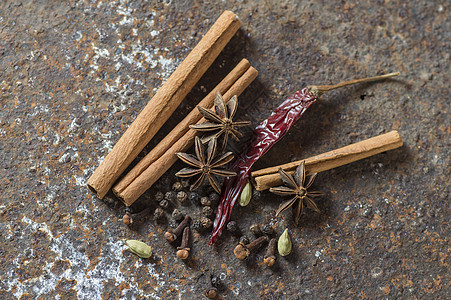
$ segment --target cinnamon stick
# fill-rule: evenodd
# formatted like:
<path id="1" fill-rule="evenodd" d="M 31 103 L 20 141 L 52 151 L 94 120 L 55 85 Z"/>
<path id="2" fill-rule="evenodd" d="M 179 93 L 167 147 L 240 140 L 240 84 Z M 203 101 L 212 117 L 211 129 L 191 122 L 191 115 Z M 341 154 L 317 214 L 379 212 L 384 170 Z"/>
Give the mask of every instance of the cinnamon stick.
<path id="1" fill-rule="evenodd" d="M 178 140 L 189 130 L 189 125 L 197 123 L 202 117 L 198 110 L 194 109 L 162 140 L 130 171 L 113 186 L 113 192 L 117 195 L 121 193 L 135 179 L 146 169 L 159 158 Z M 213 105 L 215 96 L 218 92 L 222 95 L 226 93 L 229 88 L 250 68 L 250 64 L 247 59 L 243 59 L 201 102 L 197 105 L 207 108 L 211 107 Z"/>
<path id="2" fill-rule="evenodd" d="M 103 198 L 120 175 L 148 143 L 155 134 L 167 120 L 176 108 L 213 62 L 241 25 L 236 15 L 230 11 L 225 11 L 205 35 L 153 97 L 119 140 L 115 146 L 88 180 L 87 186 L 98 198 Z"/>
<path id="3" fill-rule="evenodd" d="M 164 154 L 148 167 L 124 189 L 115 194 L 128 206 L 129 206 L 135 201 L 149 188 L 177 161 L 177 157 L 175 154 L 178 152 L 186 152 L 188 148 L 192 145 L 197 132 L 191 129 L 189 129 L 182 138 L 178 139 Z M 240 95 L 244 90 L 256 77 L 258 73 L 256 69 L 250 67 L 231 87 L 222 97 L 227 101 L 234 95 Z M 201 123 L 206 121 L 203 117 L 196 123 Z M 197 113 L 197 108 L 194 109 Z"/>
<path id="4" fill-rule="evenodd" d="M 393 131 L 359 142 L 322 154 L 305 159 L 305 166 L 308 174 L 316 173 L 324 171 L 350 163 L 373 155 L 397 148 L 403 145 L 402 139 L 397 131 Z M 253 183 L 256 189 L 260 191 L 283 184 L 277 169 L 281 168 L 293 174 L 295 169 L 303 161 L 301 160 L 277 166 L 258 170 L 251 173 Z"/>

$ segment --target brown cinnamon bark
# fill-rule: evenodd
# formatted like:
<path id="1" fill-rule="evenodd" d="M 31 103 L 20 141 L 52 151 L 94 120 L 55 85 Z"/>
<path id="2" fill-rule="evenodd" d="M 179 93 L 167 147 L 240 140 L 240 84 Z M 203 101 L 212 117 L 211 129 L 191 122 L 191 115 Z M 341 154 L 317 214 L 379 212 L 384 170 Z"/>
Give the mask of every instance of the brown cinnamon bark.
<path id="1" fill-rule="evenodd" d="M 125 169 L 142 150 L 160 128 L 164 124 L 180 103 L 214 61 L 222 50 L 238 29 L 241 24 L 236 15 L 230 11 L 225 11 L 196 46 L 157 92 L 123 135 L 112 150 L 105 158 L 89 179 L 87 183 L 89 189 L 100 198 L 104 197 L 107 192 Z"/>
<path id="2" fill-rule="evenodd" d="M 305 166 L 308 174 L 316 173 L 334 168 L 386 151 L 401 147 L 403 143 L 398 131 L 393 131 L 356 143 L 325 153 L 305 159 Z M 264 190 L 276 186 L 281 185 L 282 181 L 277 169 L 281 168 L 292 174 L 296 168 L 303 160 L 293 162 L 281 165 L 255 171 L 251 173 L 252 181 L 256 190 Z"/>
<path id="3" fill-rule="evenodd" d="M 124 189 L 116 194 L 128 207 L 141 195 L 149 188 L 177 161 L 177 157 L 175 154 L 178 152 L 186 152 L 188 148 L 192 145 L 197 132 L 191 129 L 189 129 L 182 138 L 178 139 L 164 154 L 148 167 Z M 222 97 L 227 101 L 234 95 L 240 95 L 244 90 L 256 77 L 258 73 L 256 69 L 250 67 L 232 86 Z M 201 123 L 206 121 L 203 117 L 196 123 Z"/>
<path id="4" fill-rule="evenodd" d="M 159 158 L 176 142 L 189 130 L 189 125 L 197 123 L 203 116 L 195 108 L 162 140 L 130 171 L 113 186 L 113 191 L 117 196 L 128 186 L 146 169 Z M 210 108 L 213 105 L 215 96 L 218 92 L 222 95 L 226 93 L 229 89 L 250 67 L 248 60 L 244 59 L 201 101 L 198 105 L 206 108 Z"/>

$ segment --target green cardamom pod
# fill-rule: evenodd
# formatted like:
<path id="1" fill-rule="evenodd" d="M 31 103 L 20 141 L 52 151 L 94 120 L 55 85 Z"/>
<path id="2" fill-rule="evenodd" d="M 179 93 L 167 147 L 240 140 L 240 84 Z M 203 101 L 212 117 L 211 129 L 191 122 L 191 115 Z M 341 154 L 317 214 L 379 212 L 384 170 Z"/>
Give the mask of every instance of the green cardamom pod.
<path id="1" fill-rule="evenodd" d="M 288 229 L 285 229 L 285 230 L 278 240 L 278 251 L 281 256 L 286 256 L 291 253 L 292 248 L 292 244 L 291 239 L 288 232 Z"/>
<path id="2" fill-rule="evenodd" d="M 152 248 L 146 244 L 140 241 L 136 240 L 127 240 L 126 243 L 129 247 L 131 252 L 137 255 L 142 258 L 149 258 L 152 254 Z"/>
<path id="3" fill-rule="evenodd" d="M 247 181 L 247 183 L 242 191 L 240 196 L 239 205 L 243 207 L 248 205 L 249 204 L 251 199 L 252 199 L 252 187 L 249 181 Z"/>

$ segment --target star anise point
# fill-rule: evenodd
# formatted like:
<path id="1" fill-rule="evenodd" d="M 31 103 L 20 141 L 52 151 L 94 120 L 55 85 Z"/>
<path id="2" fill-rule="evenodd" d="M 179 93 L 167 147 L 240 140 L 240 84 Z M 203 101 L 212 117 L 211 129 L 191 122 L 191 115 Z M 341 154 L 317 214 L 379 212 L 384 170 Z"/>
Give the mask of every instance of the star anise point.
<path id="1" fill-rule="evenodd" d="M 179 159 L 191 166 L 183 169 L 176 173 L 176 176 L 181 177 L 191 177 L 200 174 L 197 180 L 191 185 L 190 189 L 191 191 L 197 189 L 202 183 L 206 177 L 216 192 L 220 193 L 220 186 L 215 176 L 220 176 L 224 177 L 235 176 L 235 172 L 230 171 L 220 168 L 232 160 L 233 156 L 232 152 L 225 153 L 218 157 L 216 157 L 217 144 L 217 140 L 214 138 L 208 142 L 206 153 L 203 145 L 199 137 L 195 136 L 195 150 L 196 156 L 185 153 L 176 153 Z"/>
<path id="2" fill-rule="evenodd" d="M 276 212 L 276 216 L 296 204 L 294 208 L 294 221 L 297 226 L 303 211 L 304 201 L 308 208 L 313 210 L 319 213 L 320 211 L 314 201 L 310 197 L 316 197 L 322 195 L 323 193 L 316 191 L 309 192 L 308 190 L 315 180 L 317 173 L 312 174 L 306 184 L 305 160 L 296 168 L 294 176 L 293 176 L 281 168 L 279 168 L 279 173 L 283 182 L 287 186 L 282 186 L 270 188 L 270 192 L 279 195 L 285 196 L 290 195 L 294 195 L 294 198 L 284 202 L 280 205 Z"/>
<path id="3" fill-rule="evenodd" d="M 201 138 L 201 140 L 204 144 L 214 138 L 218 138 L 223 135 L 223 139 L 221 149 L 225 149 L 230 134 L 237 142 L 243 135 L 235 128 L 248 125 L 250 124 L 250 122 L 244 121 L 234 122 L 233 119 L 236 113 L 238 105 L 237 95 L 235 95 L 226 103 L 220 93 L 218 92 L 214 101 L 214 111 L 197 105 L 198 110 L 207 121 L 199 124 L 190 125 L 190 128 L 202 132 L 214 132 Z"/>

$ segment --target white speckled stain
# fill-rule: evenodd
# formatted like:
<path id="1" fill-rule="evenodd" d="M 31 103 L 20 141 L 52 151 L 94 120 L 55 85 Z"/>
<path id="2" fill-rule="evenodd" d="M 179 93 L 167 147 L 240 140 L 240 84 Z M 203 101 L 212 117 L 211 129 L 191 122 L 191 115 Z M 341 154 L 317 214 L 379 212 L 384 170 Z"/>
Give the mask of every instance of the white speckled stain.
<path id="1" fill-rule="evenodd" d="M 137 20 L 133 15 L 133 10 L 124 5 L 129 1 L 120 1 L 119 6 L 115 0 L 107 3 L 113 9 L 117 4 L 116 13 L 122 17 L 118 24 L 109 24 L 110 27 L 114 29 L 117 35 L 117 47 L 123 50 L 120 54 L 111 55 L 108 49 L 102 48 L 94 43 L 91 44 L 95 54 L 92 58 L 90 66 L 92 68 L 91 75 L 94 75 L 99 68 L 99 59 L 102 58 L 110 60 L 114 62 L 116 71 L 119 71 L 124 63 L 131 65 L 138 69 L 144 69 L 143 62 L 137 59 L 137 57 L 143 57 L 148 66 L 153 69 L 160 65 L 161 73 L 157 75 L 165 81 L 176 68 L 176 60 L 166 58 L 158 53 L 166 52 L 170 50 L 157 48 L 150 45 L 143 45 L 140 39 L 137 39 L 128 51 L 124 51 L 126 47 L 120 37 L 120 27 L 124 27 L 131 32 L 134 36 L 138 36 L 138 28 L 130 28 L 135 24 Z M 127 99 L 127 94 L 128 88 L 131 84 L 135 83 L 135 79 L 128 76 L 124 83 L 119 74 L 113 84 L 103 81 L 106 91 L 118 97 L 123 100 Z M 161 33 L 157 30 L 153 30 L 154 21 L 150 20 L 145 23 L 148 28 L 140 29 L 150 31 L 150 36 L 155 37 Z M 113 114 L 118 111 L 123 111 L 129 107 L 130 103 L 126 103 L 114 108 Z M 99 40 L 105 35 L 98 29 L 96 29 L 99 35 Z M 97 6 L 103 6 L 102 1 Z M 102 82 L 98 77 L 95 79 Z"/>
<path id="2" fill-rule="evenodd" d="M 154 264 L 149 263 L 143 264 L 140 259 L 135 264 L 134 269 L 143 268 L 147 268 L 149 276 L 155 278 L 158 283 L 160 283 L 160 287 L 156 287 L 155 292 L 148 294 L 139 289 L 133 277 L 124 276 L 121 270 L 121 266 L 125 259 L 122 255 L 122 251 L 128 249 L 124 242 L 113 238 L 109 239 L 102 249 L 100 257 L 94 267 L 85 253 L 75 247 L 72 241 L 67 233 L 56 237 L 52 233 L 45 223 L 37 223 L 27 217 L 23 217 L 21 221 L 27 225 L 24 231 L 32 233 L 38 231 L 46 233 L 51 243 L 50 249 L 55 255 L 53 261 L 47 261 L 43 268 L 44 274 L 38 277 L 27 280 L 20 281 L 14 270 L 19 268 L 19 262 L 23 257 L 23 253 L 12 262 L 14 267 L 7 273 L 6 291 L 11 292 L 15 297 L 20 298 L 23 294 L 28 293 L 35 298 L 49 293 L 53 291 L 60 280 L 64 278 L 70 281 L 74 280 L 75 284 L 73 288 L 77 293 L 79 299 L 102 299 L 103 285 L 106 280 L 114 280 L 118 286 L 121 282 L 126 284 L 130 287 L 122 292 L 129 295 L 144 297 L 157 298 L 156 293 L 166 284 L 163 275 L 157 273 L 154 268 Z M 52 267 L 58 260 L 66 260 L 70 262 L 70 266 L 61 275 L 57 275 L 51 272 Z M 31 258 L 34 257 L 32 248 L 26 255 Z M 121 297 L 127 296 L 122 293 Z"/>
<path id="3" fill-rule="evenodd" d="M 43 267 L 44 273 L 36 278 L 20 281 L 16 271 L 27 254 L 21 254 L 12 262 L 12 266 L 8 274 L 3 274 L 7 280 L 3 283 L 7 290 L 19 299 L 23 294 L 28 293 L 34 297 L 44 296 L 54 290 L 61 279 L 76 280 L 74 288 L 77 292 L 79 299 L 100 299 L 103 291 L 103 283 L 107 280 L 114 280 L 116 284 L 125 283 L 129 285 L 128 290 L 124 290 L 122 297 L 142 297 L 157 298 L 158 289 L 153 293 L 147 294 L 140 290 L 137 283 L 133 277 L 125 277 L 121 271 L 121 265 L 125 262 L 122 252 L 126 247 L 124 242 L 111 237 L 103 247 L 98 261 L 94 264 L 83 251 L 76 247 L 69 233 L 62 233 L 57 236 L 53 235 L 47 224 L 35 222 L 29 218 L 23 217 L 21 221 L 27 225 L 22 234 L 32 234 L 38 230 L 46 233 L 51 245 L 49 250 L 53 253 Z M 143 85 L 143 82 L 124 74 L 118 75 L 113 81 L 100 80 L 96 74 L 101 66 L 102 60 L 107 60 L 113 63 L 117 72 L 126 64 L 138 69 L 146 67 L 154 68 L 159 67 L 160 72 L 154 72 L 157 77 L 166 80 L 176 67 L 177 61 L 163 57 L 162 53 L 167 53 L 166 57 L 171 57 L 169 49 L 162 49 L 154 47 L 150 44 L 143 45 L 139 38 L 130 46 L 126 48 L 120 37 L 119 33 L 122 26 L 138 37 L 140 30 L 147 30 L 153 39 L 161 32 L 154 29 L 154 20 L 147 20 L 141 28 L 133 28 L 137 20 L 133 14 L 133 10 L 124 6 L 128 1 L 112 1 L 98 2 L 98 7 L 107 5 L 116 10 L 116 14 L 123 17 L 117 24 L 108 24 L 117 34 L 117 45 L 122 51 L 117 55 L 110 49 L 104 48 L 100 42 L 92 42 L 91 46 L 95 54 L 91 59 L 87 53 L 85 59 L 90 61 L 91 75 L 93 79 L 101 81 L 105 87 L 105 91 L 121 99 L 120 104 L 113 104 L 113 110 L 109 112 L 111 116 L 120 111 L 124 111 L 130 108 L 133 100 L 128 95 L 131 84 Z M 35 169 L 43 170 L 39 182 L 45 186 L 46 194 L 37 200 L 40 207 L 45 208 L 55 204 L 61 187 L 72 183 L 86 191 L 86 181 L 104 157 L 90 157 L 84 159 L 83 164 L 79 164 L 81 171 L 69 179 L 62 179 L 54 175 L 56 169 L 36 164 Z M 80 125 L 72 115 L 66 119 L 68 126 L 66 132 L 56 132 L 38 136 L 38 140 L 44 142 L 53 139 L 53 146 L 59 146 L 64 139 L 73 137 L 79 129 Z M 102 133 L 95 124 L 90 130 L 92 134 L 101 137 L 103 141 L 100 147 L 105 155 L 113 148 L 118 132 L 112 132 Z M 169 287 L 167 274 L 158 274 L 155 270 L 154 265 L 138 260 L 133 268 L 147 268 L 149 276 L 155 278 L 160 285 L 160 289 Z M 69 156 L 72 161 L 79 159 L 79 155 L 75 147 L 68 147 L 59 158 L 59 163 L 63 164 Z M 54 263 L 60 260 L 66 260 L 70 262 L 70 267 L 59 276 L 51 272 Z M 74 213 L 81 213 L 87 221 L 91 215 L 100 209 L 96 206 L 89 210 L 82 203 Z M 49 113 L 52 109 L 47 106 L 38 103 L 32 112 L 32 116 Z M 9 224 L 0 224 L 0 228 L 7 238 L 13 235 L 13 230 Z M 82 41 L 84 35 L 78 30 L 75 40 Z M 89 105 L 78 108 L 86 113 L 91 109 Z M 105 35 L 100 28 L 95 28 L 100 38 Z M 89 225 L 83 224 L 77 224 L 85 230 L 89 230 Z M 77 90 L 76 94 L 84 97 L 84 90 Z M 0 129 L 0 137 L 7 134 L 6 130 Z M 56 184 L 50 184 L 55 179 L 61 180 Z M 74 221 L 71 219 L 70 228 L 74 228 Z M 21 123 L 22 119 L 15 119 L 17 124 Z M 46 60 L 47 56 L 43 54 L 42 59 Z M 71 64 L 66 64 L 66 68 L 70 68 Z M 68 61 L 73 59 L 66 55 Z M 136 96 L 140 91 L 134 91 Z M 29 247 L 32 256 L 33 249 Z M 174 286 L 178 291 L 180 287 Z M 109 221 L 105 219 L 104 224 Z"/>

